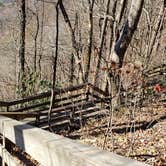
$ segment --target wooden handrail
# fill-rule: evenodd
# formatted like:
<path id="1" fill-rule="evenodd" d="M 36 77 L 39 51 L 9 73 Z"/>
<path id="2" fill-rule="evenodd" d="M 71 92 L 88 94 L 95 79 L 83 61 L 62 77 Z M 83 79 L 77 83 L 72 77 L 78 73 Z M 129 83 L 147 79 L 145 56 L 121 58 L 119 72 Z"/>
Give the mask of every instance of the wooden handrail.
<path id="1" fill-rule="evenodd" d="M 0 101 L 0 107 L 5 107 L 9 106 L 9 102 Z"/>
<path id="2" fill-rule="evenodd" d="M 166 64 L 162 64 L 164 65 L 157 66 L 152 68 L 152 69 L 144 71 L 144 74 L 148 76 L 149 75 L 153 74 L 154 73 L 162 72 L 166 73 Z"/>
<path id="3" fill-rule="evenodd" d="M 35 95 L 29 96 L 25 98 L 11 101 L 7 102 L 9 104 L 7 105 L 3 105 L 6 106 L 11 106 L 19 104 L 21 104 L 32 101 L 38 99 L 47 98 L 45 97 L 50 97 L 51 95 L 51 91 L 49 91 L 47 92 L 42 93 Z M 88 84 L 82 84 L 80 85 L 79 85 L 71 87 L 63 88 L 59 89 L 55 89 L 54 93 L 57 95 L 58 95 L 69 92 L 70 91 L 74 91 L 82 88 L 86 86 Z"/>
<path id="4" fill-rule="evenodd" d="M 42 93 L 35 95 L 26 97 L 26 98 L 19 99 L 17 100 L 13 100 L 8 102 L 9 104 L 9 106 L 18 105 L 16 104 L 21 104 L 35 100 L 42 99 L 48 97 L 50 97 L 51 93 L 50 91 Z"/>
<path id="5" fill-rule="evenodd" d="M 0 112 L 0 115 L 10 117 L 17 116 L 21 116 L 32 117 L 37 116 L 40 114 L 36 112 Z"/>
<path id="6" fill-rule="evenodd" d="M 90 83 L 87 84 L 94 90 L 101 94 L 105 97 L 108 97 L 110 95 L 108 93 L 95 86 Z"/>
<path id="7" fill-rule="evenodd" d="M 94 93 L 95 91 L 102 96 L 99 96 L 101 99 L 103 95 L 104 98 L 108 97 L 108 93 L 105 92 L 100 89 L 101 88 L 96 87 L 90 83 L 83 83 L 83 84 L 75 86 L 73 86 L 65 88 L 55 89 L 54 93 L 58 98 L 55 99 L 55 103 L 62 102 L 72 99 L 70 100 L 75 99 L 84 94 L 91 95 L 93 98 L 93 94 L 87 91 L 89 86 Z M 25 98 L 11 101 L 5 102 L 1 101 L 0 103 L 0 107 L 5 107 L 10 108 L 8 107 L 14 106 L 19 104 L 23 104 L 29 102 L 31 102 L 37 100 L 45 99 L 48 98 L 44 102 L 34 103 L 23 106 L 20 108 L 12 110 L 7 109 L 8 111 L 19 112 L 20 112 L 36 108 L 40 108 L 38 109 L 40 110 L 42 106 L 48 106 L 50 103 L 49 99 L 48 99 L 51 95 L 51 91 L 47 91 L 49 92 L 45 92 L 35 95 L 29 96 Z M 85 91 L 84 93 L 81 91 L 81 93 L 77 94 L 73 94 L 71 93 L 72 95 L 68 97 L 64 96 L 61 98 L 58 97 L 59 94 L 60 96 L 66 93 L 71 92 L 73 92 L 77 90 L 81 90 L 84 89 Z M 102 101 L 104 101 L 103 99 Z"/>

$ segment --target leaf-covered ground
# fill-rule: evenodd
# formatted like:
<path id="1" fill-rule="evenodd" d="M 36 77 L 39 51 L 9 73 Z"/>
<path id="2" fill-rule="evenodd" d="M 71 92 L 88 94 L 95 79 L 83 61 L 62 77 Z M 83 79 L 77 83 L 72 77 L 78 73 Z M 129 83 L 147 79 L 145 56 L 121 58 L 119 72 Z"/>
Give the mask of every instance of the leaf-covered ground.
<path id="1" fill-rule="evenodd" d="M 113 112 L 112 125 L 108 126 L 110 121 L 110 117 L 108 115 L 101 118 L 91 119 L 86 123 L 86 125 L 79 130 L 74 132 L 69 135 L 69 137 L 78 139 L 78 141 L 104 149 L 109 151 L 113 151 L 118 154 L 132 158 L 146 163 L 152 165 L 160 166 L 166 165 L 166 110 L 165 103 L 163 102 L 157 105 L 152 103 L 151 105 L 135 110 L 124 109 L 119 112 Z"/>

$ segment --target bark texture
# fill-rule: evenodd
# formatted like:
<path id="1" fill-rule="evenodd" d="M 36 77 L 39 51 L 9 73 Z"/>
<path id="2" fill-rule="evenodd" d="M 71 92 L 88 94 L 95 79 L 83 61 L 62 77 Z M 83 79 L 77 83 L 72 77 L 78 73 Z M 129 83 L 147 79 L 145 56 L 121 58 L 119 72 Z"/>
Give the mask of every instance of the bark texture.
<path id="1" fill-rule="evenodd" d="M 130 9 L 128 17 L 117 41 L 114 49 L 116 54 L 117 54 L 119 61 L 119 67 L 122 67 L 123 63 L 124 56 L 127 49 L 132 39 L 132 37 L 137 27 L 139 21 L 143 6 L 144 0 L 136 0 L 138 1 L 132 0 Z"/>
<path id="2" fill-rule="evenodd" d="M 26 4 L 25 0 L 21 0 L 20 3 L 20 43 L 19 54 L 18 61 L 16 65 L 17 65 L 17 76 L 16 74 L 17 80 L 17 89 L 21 92 L 22 98 L 24 95 L 24 93 L 26 90 L 24 78 L 25 74 L 25 39 L 26 23 Z"/>

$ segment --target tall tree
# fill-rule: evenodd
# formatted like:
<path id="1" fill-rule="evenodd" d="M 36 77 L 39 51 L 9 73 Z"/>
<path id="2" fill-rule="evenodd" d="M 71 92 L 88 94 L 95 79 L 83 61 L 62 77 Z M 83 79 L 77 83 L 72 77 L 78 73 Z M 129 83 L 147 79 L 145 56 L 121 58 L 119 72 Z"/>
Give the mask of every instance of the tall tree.
<path id="1" fill-rule="evenodd" d="M 96 0 L 88 0 L 89 10 L 89 32 L 88 47 L 88 54 L 86 55 L 85 70 L 85 81 L 87 82 L 90 80 L 88 80 L 90 68 L 91 56 L 92 50 L 93 34 L 93 9 L 95 1 Z"/>
<path id="2" fill-rule="evenodd" d="M 43 42 L 44 34 L 43 36 L 44 24 L 45 10 L 45 3 L 46 2 L 42 1 L 42 7 L 41 12 L 42 10 L 41 18 L 41 22 L 40 29 L 41 27 L 40 33 L 40 37 L 39 52 L 38 67 L 39 73 L 40 79 L 41 77 L 41 61 L 43 54 L 42 56 L 43 52 Z"/>
<path id="3" fill-rule="evenodd" d="M 124 57 L 127 49 L 132 39 L 133 35 L 137 28 L 138 23 L 140 18 L 144 2 L 144 0 L 136 0 L 138 1 L 132 0 L 131 5 L 127 19 L 120 33 L 119 37 L 115 38 L 114 39 L 114 43 L 112 46 L 112 50 L 110 56 L 111 56 L 110 59 L 112 62 L 112 63 L 116 64 L 116 67 L 122 68 Z M 109 84 L 111 89 L 112 103 L 112 108 L 114 109 L 118 107 L 120 100 L 120 91 L 121 85 L 119 77 L 116 72 L 115 74 L 113 70 L 112 69 L 111 79 L 110 77 Z M 117 14 L 116 20 L 119 24 L 119 22 L 122 16 L 121 15 L 122 11 L 124 10 L 123 7 L 119 9 L 121 10 L 116 12 L 120 12 L 119 17 Z M 122 5 L 122 7 L 125 1 L 121 1 L 123 2 Z M 117 28 L 117 25 L 114 26 Z M 114 33 L 115 35 L 115 32 Z"/>
<path id="4" fill-rule="evenodd" d="M 137 26 L 139 21 L 143 6 L 144 0 L 136 0 L 138 1 L 132 0 L 130 9 L 129 14 L 127 20 L 124 25 L 124 26 L 116 43 L 114 49 L 115 52 L 118 57 L 119 61 L 119 67 L 122 67 L 123 63 L 124 56 L 128 47 L 130 43 L 134 33 L 137 28 Z"/>
<path id="5" fill-rule="evenodd" d="M 64 5 L 62 0 L 59 0 L 59 7 L 61 11 L 65 22 L 67 26 L 71 36 L 71 40 L 73 49 L 73 53 L 76 64 L 77 62 L 78 64 L 79 70 L 78 68 L 79 74 L 79 78 L 81 81 L 85 81 L 84 76 L 83 72 L 84 74 L 83 68 L 81 62 L 81 56 L 80 58 L 79 53 L 78 42 L 76 40 L 75 33 L 70 20 L 67 12 Z"/>
<path id="6" fill-rule="evenodd" d="M 34 12 L 34 14 L 36 18 L 36 30 L 34 38 L 34 48 L 35 46 L 34 51 L 34 60 L 33 64 L 34 62 L 33 67 L 35 73 L 37 69 L 37 47 L 38 49 L 37 45 L 37 41 L 39 33 L 39 27 L 40 29 L 39 25 L 40 27 L 39 18 L 39 13 L 38 9 L 39 11 L 38 6 L 38 1 L 34 3 L 35 9 L 36 7 L 36 12 Z"/>
<path id="7" fill-rule="evenodd" d="M 26 92 L 25 79 L 24 81 L 25 71 L 25 39 L 26 23 L 26 4 L 25 0 L 20 0 L 20 43 L 19 54 L 17 68 L 17 76 L 16 76 L 17 82 L 17 86 L 18 90 L 21 92 L 22 98 L 24 95 L 25 90 Z"/>
<path id="8" fill-rule="evenodd" d="M 56 9 L 56 34 L 55 49 L 54 61 L 53 66 L 53 72 L 52 87 L 51 94 L 52 94 L 51 96 L 50 105 L 48 113 L 48 122 L 50 131 L 52 131 L 51 125 L 50 121 L 51 123 L 51 115 L 52 109 L 54 105 L 55 94 L 54 92 L 56 83 L 57 73 L 57 64 L 58 54 L 58 50 L 59 34 L 59 1 L 58 1 L 55 7 Z"/>
<path id="9" fill-rule="evenodd" d="M 102 54 L 104 43 L 104 42 L 106 35 L 106 30 L 108 22 L 108 17 L 110 5 L 110 0 L 107 0 L 107 3 L 105 15 L 101 31 L 101 36 L 99 48 L 98 57 L 97 66 L 95 75 L 94 84 L 96 85 L 98 81 L 97 82 L 98 77 L 101 64 Z"/>

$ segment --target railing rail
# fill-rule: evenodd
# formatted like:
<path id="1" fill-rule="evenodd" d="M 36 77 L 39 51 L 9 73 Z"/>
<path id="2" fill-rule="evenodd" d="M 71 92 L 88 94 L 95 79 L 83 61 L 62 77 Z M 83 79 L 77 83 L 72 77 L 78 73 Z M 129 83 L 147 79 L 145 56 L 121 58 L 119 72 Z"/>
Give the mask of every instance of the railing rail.
<path id="1" fill-rule="evenodd" d="M 62 107 L 62 109 L 71 109 L 78 106 L 77 105 L 82 101 L 82 102 L 91 100 L 90 97 L 93 98 L 93 102 L 95 103 L 99 102 L 99 101 L 103 103 L 107 101 L 108 101 L 108 94 L 97 87 L 96 87 L 89 83 L 85 83 L 80 85 L 68 87 L 67 88 L 55 89 L 54 93 L 55 93 L 56 98 L 55 96 L 54 105 L 55 111 L 61 109 L 57 109 L 55 108 Z M 13 117 L 16 117 L 15 111 L 20 117 L 25 118 L 27 113 L 27 117 L 34 116 L 37 120 L 40 116 L 42 111 L 47 110 L 48 110 L 50 102 L 51 91 L 50 91 L 42 93 L 38 94 L 26 97 L 26 98 L 19 99 L 6 102 L 1 101 L 0 103 L 0 107 L 6 107 L 7 112 L 10 112 L 9 114 L 7 113 L 0 112 L 0 115 L 4 115 L 10 117 L 12 116 L 12 111 L 13 113 Z M 21 114 L 20 112 L 25 112 L 25 114 Z M 33 114 L 32 112 L 36 112 L 38 114 Z"/>
<path id="2" fill-rule="evenodd" d="M 9 106 L 9 102 L 0 101 L 0 107 L 5 107 Z"/>
<path id="3" fill-rule="evenodd" d="M 155 75 L 166 74 L 166 64 L 162 64 L 164 65 L 157 66 L 152 68 L 152 69 L 144 71 L 144 74 L 148 77 L 153 77 Z"/>

